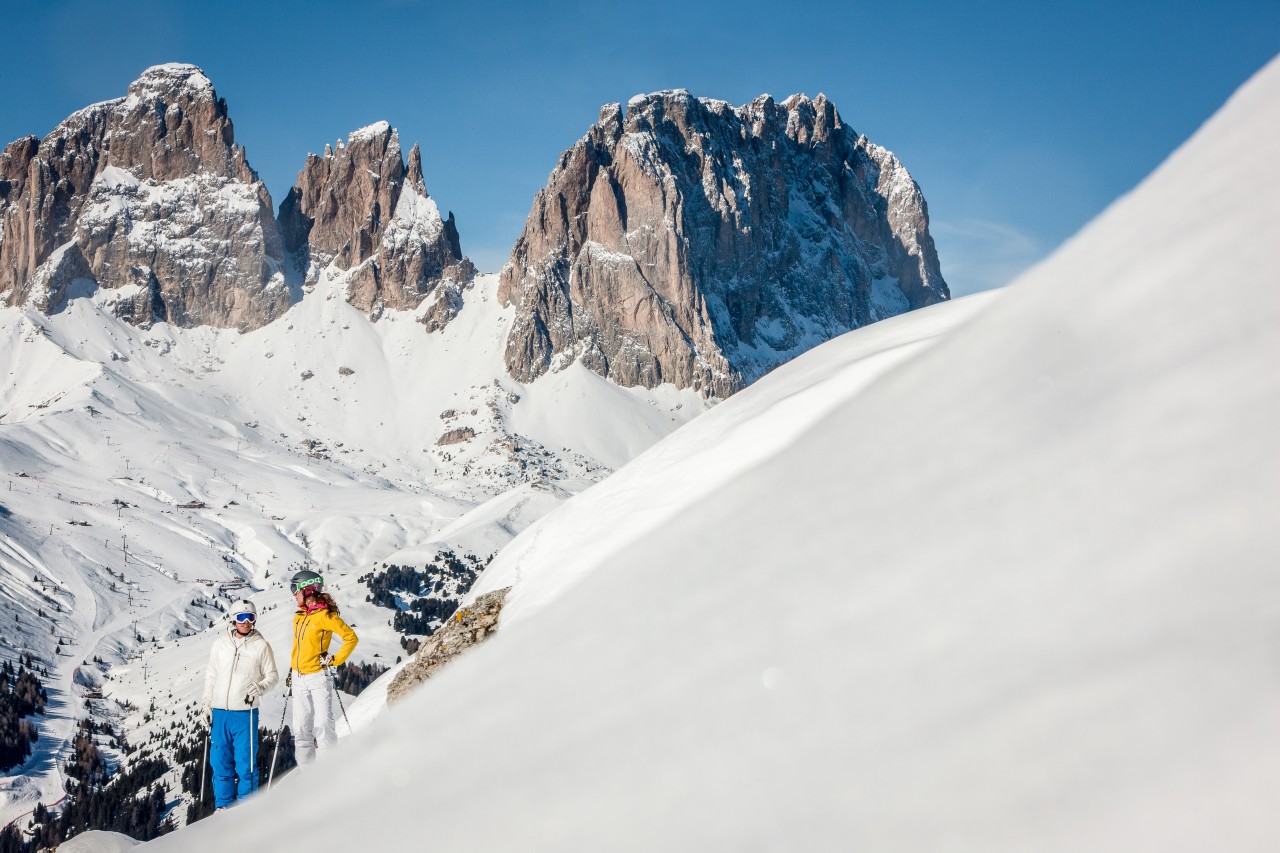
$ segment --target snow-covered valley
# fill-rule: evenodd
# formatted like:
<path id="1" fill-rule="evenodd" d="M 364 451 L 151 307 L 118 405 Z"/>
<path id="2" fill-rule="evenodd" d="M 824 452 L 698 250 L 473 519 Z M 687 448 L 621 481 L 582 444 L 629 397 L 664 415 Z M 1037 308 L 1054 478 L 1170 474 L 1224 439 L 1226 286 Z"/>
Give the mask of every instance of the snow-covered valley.
<path id="1" fill-rule="evenodd" d="M 585 370 L 571 369 L 528 387 L 503 377 L 500 351 L 507 320 L 493 299 L 494 276 L 479 277 L 457 322 L 432 335 L 408 312 L 389 312 L 375 324 L 342 299 L 341 282 L 329 278 L 282 319 L 256 332 L 131 326 L 110 313 L 110 291 L 76 299 L 52 317 L 17 309 L 0 310 L 0 461 L 5 476 L 0 501 L 0 600 L 12 620 L 0 634 L 0 645 L 50 660 L 52 704 L 31 761 L 5 778 L 0 822 L 61 795 L 58 768 L 89 693 L 98 716 L 119 719 L 131 740 L 147 735 L 141 716 L 157 698 L 165 723 L 194 697 L 211 624 L 222 625 L 217 605 L 245 595 L 267 608 L 290 603 L 282 583 L 295 564 L 318 565 L 346 597 L 362 637 L 359 659 L 389 664 L 403 653 L 386 611 L 365 603 L 354 579 L 383 562 L 423 565 L 446 548 L 487 558 L 532 521 L 707 408 L 692 392 L 624 390 Z M 275 644 L 287 641 L 288 609 L 266 611 L 261 628 Z M 461 440 L 437 445 L 450 432 Z"/>

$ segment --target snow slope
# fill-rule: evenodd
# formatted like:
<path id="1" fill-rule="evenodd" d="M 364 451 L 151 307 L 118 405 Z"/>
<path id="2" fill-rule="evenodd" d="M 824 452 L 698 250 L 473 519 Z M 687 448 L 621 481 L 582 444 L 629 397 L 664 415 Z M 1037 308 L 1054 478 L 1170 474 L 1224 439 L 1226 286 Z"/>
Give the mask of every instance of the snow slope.
<path id="1" fill-rule="evenodd" d="M 91 831 L 82 834 L 60 845 L 57 849 L 63 853 L 122 853 L 137 846 L 138 842 L 128 836 L 119 833 L 102 831 Z"/>
<path id="2" fill-rule="evenodd" d="M 713 496 L 718 487 L 793 443 L 834 407 L 970 321 L 1002 295 L 1000 290 L 957 299 L 884 320 L 829 342 L 817 356 L 806 353 L 734 396 L 732 405 L 722 405 L 681 428 L 583 496 L 531 526 L 497 556 L 473 588 L 468 600 L 504 587 L 514 586 L 502 613 L 504 629 L 553 599 L 600 564 L 599 548 L 583 546 L 584 541 L 610 543 L 616 548 L 661 532 L 663 527 Z"/>
<path id="3" fill-rule="evenodd" d="M 553 593 L 311 771 L 322 784 L 343 785 L 341 814 L 313 821 L 314 785 L 283 787 L 220 818 L 154 843 L 156 850 L 213 851 L 233 846 L 418 848 L 509 850 L 1276 850 L 1280 841 L 1273 795 L 1280 783 L 1280 666 L 1277 659 L 1280 456 L 1274 433 L 1280 414 L 1280 286 L 1272 248 L 1280 228 L 1280 168 L 1270 144 L 1280 120 L 1280 60 L 1263 70 L 1162 167 L 971 322 L 854 395 L 837 394 L 809 429 L 782 445 L 769 444 L 708 493 L 663 511 L 666 522 L 638 540 L 607 526 L 629 494 L 593 489 L 540 525 L 546 538 L 571 523 L 595 559 L 569 584 L 529 546 L 518 576 Z M 793 393 L 822 380 L 817 363 L 840 344 L 813 352 Z"/>

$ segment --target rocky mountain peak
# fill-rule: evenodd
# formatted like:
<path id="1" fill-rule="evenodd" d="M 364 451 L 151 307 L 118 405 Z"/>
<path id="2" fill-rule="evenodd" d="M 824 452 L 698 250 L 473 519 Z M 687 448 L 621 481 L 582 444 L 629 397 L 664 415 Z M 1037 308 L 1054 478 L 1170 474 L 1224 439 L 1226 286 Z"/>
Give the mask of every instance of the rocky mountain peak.
<path id="1" fill-rule="evenodd" d="M 415 143 L 410 152 L 407 162 L 406 183 L 425 197 L 427 193 L 422 171 L 420 147 Z"/>
<path id="2" fill-rule="evenodd" d="M 348 298 L 352 304 L 376 318 L 385 308 L 415 309 L 429 296 L 432 301 L 423 318 L 430 329 L 442 327 L 460 308 L 460 293 L 474 275 L 474 266 L 462 255 L 452 213 L 443 219 L 434 200 L 428 195 L 423 177 L 420 148 L 412 146 L 407 166 L 402 154 L 398 132 L 383 120 L 353 132 L 334 146 L 326 145 L 324 156 L 309 155 L 294 187 L 281 206 L 279 219 L 285 250 L 292 254 L 312 284 L 330 264 L 348 274 Z"/>
<path id="3" fill-rule="evenodd" d="M 627 102 L 626 117 L 628 123 L 647 115 L 651 121 L 655 117 L 673 114 L 682 114 L 684 110 L 693 99 L 686 89 L 671 89 L 636 95 Z"/>
<path id="4" fill-rule="evenodd" d="M 215 91 L 209 79 L 200 68 L 192 64 L 178 63 L 168 63 L 149 67 L 134 81 L 128 86 L 128 96 L 141 100 L 175 100 L 179 98 L 217 100 Z"/>
<path id="5" fill-rule="evenodd" d="M 828 98 L 793 95 L 780 102 L 764 94 L 743 107 L 668 89 L 602 107 L 598 122 L 562 157 L 538 197 L 501 278 L 500 298 L 518 307 L 505 354 L 510 373 L 525 382 L 577 360 L 624 385 L 696 387 L 709 396 L 726 396 L 786 360 L 836 334 L 949 297 L 928 229 L 927 207 L 917 185 L 893 155 L 850 130 Z"/>
<path id="6" fill-rule="evenodd" d="M 820 93 L 815 99 L 811 100 L 803 94 L 793 95 L 780 104 L 786 115 L 786 134 L 800 144 L 818 144 L 826 142 L 832 135 L 843 129 L 843 125 L 833 103 Z"/>
<path id="7" fill-rule="evenodd" d="M 236 145 L 227 107 L 199 67 L 178 63 L 149 67 L 123 97 L 95 104 L 72 114 L 35 146 L 31 136 L 7 146 L 0 165 L 0 298 L 48 311 L 60 310 L 72 285 L 115 290 L 117 312 L 142 326 L 160 319 L 183 326 L 210 325 L 249 329 L 265 324 L 288 307 L 288 294 L 280 268 L 281 250 L 269 194 L 248 164 L 243 147 Z"/>

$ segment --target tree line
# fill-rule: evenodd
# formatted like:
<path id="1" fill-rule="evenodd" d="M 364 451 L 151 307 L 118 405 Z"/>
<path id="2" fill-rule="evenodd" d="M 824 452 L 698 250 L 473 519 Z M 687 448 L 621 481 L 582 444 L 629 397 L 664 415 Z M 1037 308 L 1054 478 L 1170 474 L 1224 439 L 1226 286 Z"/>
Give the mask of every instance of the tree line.
<path id="1" fill-rule="evenodd" d="M 151 840 L 174 829 L 165 819 L 168 809 L 167 791 L 159 779 L 170 769 L 168 763 L 152 753 L 144 752 L 125 769 L 113 775 L 108 760 L 96 743 L 99 736 L 108 737 L 116 746 L 124 746 L 109 724 L 80 720 L 73 744 L 73 753 L 64 766 L 67 794 L 58 813 L 54 814 L 43 803 L 36 806 L 25 833 L 15 824 L 6 827 L 0 835 L 0 853 L 27 853 L 54 848 L 70 837 L 91 829 L 120 832 L 142 841 Z"/>
<path id="2" fill-rule="evenodd" d="M 0 773 L 26 762 L 38 737 L 37 725 L 25 718 L 38 714 L 44 715 L 47 699 L 47 693 L 34 669 L 35 661 L 29 656 L 23 656 L 16 671 L 11 661 L 5 661 L 0 667 Z M 48 670 L 43 670 L 45 678 Z"/>
<path id="3" fill-rule="evenodd" d="M 419 637 L 429 637 L 455 612 L 458 603 L 470 590 L 492 556 L 482 559 L 471 553 L 460 555 L 451 550 L 443 550 L 423 568 L 382 563 L 382 572 L 370 572 L 357 579 L 371 590 L 365 599 L 369 602 L 395 611 L 391 622 L 393 629 L 401 634 L 400 643 L 409 655 L 415 653 L 420 645 Z"/>
<path id="4" fill-rule="evenodd" d="M 337 688 L 351 695 L 358 695 L 371 683 L 388 670 L 388 667 L 375 663 L 355 663 L 348 661 L 335 670 L 335 679 Z"/>

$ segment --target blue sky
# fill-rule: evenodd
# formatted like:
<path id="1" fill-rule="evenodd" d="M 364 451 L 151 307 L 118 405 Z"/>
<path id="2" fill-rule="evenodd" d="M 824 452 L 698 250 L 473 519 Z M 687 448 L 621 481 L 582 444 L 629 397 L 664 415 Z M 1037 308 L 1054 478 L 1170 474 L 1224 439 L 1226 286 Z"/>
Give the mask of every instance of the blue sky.
<path id="1" fill-rule="evenodd" d="M 2 6 L 6 47 L 0 54 L 0 144 L 30 133 L 43 136 L 72 110 L 116 96 L 148 65 L 175 60 L 199 64 L 228 102 L 238 137 L 278 205 L 309 152 L 381 118 L 399 128 L 403 145 L 422 144 L 427 187 L 442 207 L 456 212 L 463 250 L 487 271 L 501 266 L 557 156 L 583 134 L 604 103 L 667 87 L 742 104 L 759 94 L 827 93 L 848 124 L 898 155 L 926 193 L 945 276 L 957 295 L 1000 285 L 1041 258 L 1154 168 L 1280 48 L 1280 4 L 1273 2 L 1032 4 L 693 2 L 427 3 L 408 0 L 285 2 L 10 2 Z"/>

